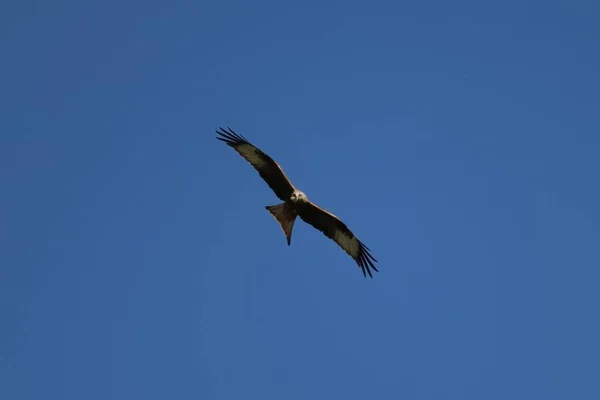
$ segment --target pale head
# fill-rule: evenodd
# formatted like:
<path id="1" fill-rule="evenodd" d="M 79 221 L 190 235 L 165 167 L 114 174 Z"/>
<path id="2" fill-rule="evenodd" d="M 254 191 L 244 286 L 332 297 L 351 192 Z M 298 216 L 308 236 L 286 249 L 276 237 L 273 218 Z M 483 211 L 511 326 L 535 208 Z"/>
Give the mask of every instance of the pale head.
<path id="1" fill-rule="evenodd" d="M 294 190 L 290 198 L 291 201 L 295 203 L 304 203 L 308 202 L 308 200 L 305 194 L 302 192 L 298 190 Z"/>

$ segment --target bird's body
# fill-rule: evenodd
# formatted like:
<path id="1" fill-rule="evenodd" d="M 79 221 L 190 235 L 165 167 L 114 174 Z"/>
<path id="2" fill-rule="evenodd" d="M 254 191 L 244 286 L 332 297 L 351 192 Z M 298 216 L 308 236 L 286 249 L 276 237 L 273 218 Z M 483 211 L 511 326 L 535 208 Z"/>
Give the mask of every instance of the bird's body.
<path id="1" fill-rule="evenodd" d="M 293 226 L 296 218 L 307 204 L 308 200 L 303 192 L 295 189 L 289 199 L 279 205 L 267 206 L 265 207 L 274 217 L 280 224 L 286 236 L 288 245 L 290 245 Z"/>
<path id="2" fill-rule="evenodd" d="M 326 236 L 333 240 L 356 261 L 365 276 L 367 272 L 372 277 L 371 269 L 378 271 L 373 262 L 376 262 L 365 245 L 357 239 L 344 223 L 337 217 L 312 203 L 303 192 L 294 187 L 278 164 L 270 157 L 252 144 L 242 136 L 237 134 L 230 129 L 226 131 L 221 128 L 218 139 L 232 147 L 256 169 L 269 186 L 284 203 L 265 207 L 279 223 L 286 237 L 288 245 L 291 245 L 291 237 L 294 224 L 298 216 L 304 221 L 320 231 Z"/>

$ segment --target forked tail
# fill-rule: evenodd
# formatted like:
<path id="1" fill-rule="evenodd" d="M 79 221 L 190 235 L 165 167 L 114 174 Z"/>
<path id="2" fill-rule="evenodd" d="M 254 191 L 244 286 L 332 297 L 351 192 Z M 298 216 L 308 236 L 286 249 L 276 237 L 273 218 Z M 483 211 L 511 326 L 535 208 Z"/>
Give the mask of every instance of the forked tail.
<path id="1" fill-rule="evenodd" d="M 291 242 L 292 231 L 297 215 L 295 211 L 285 203 L 282 203 L 278 205 L 268 206 L 264 206 L 273 216 L 277 220 L 280 225 L 286 236 L 287 242 L 290 246 Z"/>

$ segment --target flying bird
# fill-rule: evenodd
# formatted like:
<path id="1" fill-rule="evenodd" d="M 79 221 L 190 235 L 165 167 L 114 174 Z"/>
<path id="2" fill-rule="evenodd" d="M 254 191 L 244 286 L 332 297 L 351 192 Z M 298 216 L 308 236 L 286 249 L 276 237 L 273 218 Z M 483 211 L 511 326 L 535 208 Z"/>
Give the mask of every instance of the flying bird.
<path id="1" fill-rule="evenodd" d="M 259 174 L 276 195 L 283 203 L 265 207 L 279 223 L 286 237 L 288 246 L 291 245 L 292 228 L 298 216 L 305 222 L 309 224 L 337 243 L 348 255 L 354 259 L 366 277 L 367 272 L 372 279 L 371 269 L 378 271 L 374 263 L 378 261 L 370 254 L 370 249 L 354 235 L 346 225 L 339 218 L 318 206 L 309 200 L 304 193 L 294 187 L 281 168 L 271 157 L 252 144 L 243 136 L 236 133 L 229 128 L 225 129 L 219 127 L 217 139 L 224 142 L 235 150 L 257 170 Z"/>

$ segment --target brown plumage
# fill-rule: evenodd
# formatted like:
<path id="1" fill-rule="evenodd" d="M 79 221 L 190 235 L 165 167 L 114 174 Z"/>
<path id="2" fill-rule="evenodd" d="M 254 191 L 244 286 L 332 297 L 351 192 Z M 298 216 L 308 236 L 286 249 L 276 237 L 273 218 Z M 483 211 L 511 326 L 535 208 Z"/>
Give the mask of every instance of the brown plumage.
<path id="1" fill-rule="evenodd" d="M 217 132 L 217 138 L 233 148 L 257 170 L 259 174 L 268 185 L 284 203 L 265 207 L 279 223 L 286 237 L 288 245 L 291 245 L 292 230 L 297 216 L 337 243 L 349 256 L 353 258 L 361 269 L 365 278 L 367 273 L 372 277 L 371 269 L 378 271 L 374 263 L 378 261 L 371 255 L 368 247 L 361 242 L 339 218 L 308 200 L 305 194 L 294 187 L 281 168 L 272 158 L 252 144 L 244 137 L 229 129 L 220 128 Z"/>

